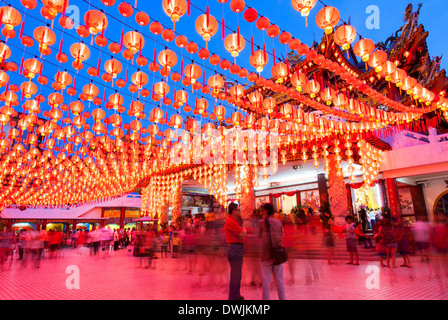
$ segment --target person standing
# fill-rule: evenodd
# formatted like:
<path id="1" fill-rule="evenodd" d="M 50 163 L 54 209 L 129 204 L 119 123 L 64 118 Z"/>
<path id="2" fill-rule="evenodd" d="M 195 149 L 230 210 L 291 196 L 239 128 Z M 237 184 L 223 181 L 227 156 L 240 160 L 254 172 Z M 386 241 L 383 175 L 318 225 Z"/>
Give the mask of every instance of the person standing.
<path id="1" fill-rule="evenodd" d="M 271 252 L 270 248 L 282 246 L 283 226 L 281 221 L 273 217 L 273 206 L 269 203 L 265 203 L 262 207 L 262 212 L 264 219 L 261 220 L 259 224 L 259 235 L 262 240 L 262 247 L 260 267 L 262 282 L 262 300 L 270 300 L 269 291 L 269 286 L 273 274 L 276 286 L 279 300 L 286 300 L 283 268 L 283 264 L 274 265 L 272 261 Z"/>
<path id="2" fill-rule="evenodd" d="M 355 265 L 359 265 L 359 256 L 357 248 L 356 233 L 356 227 L 354 223 L 353 224 L 353 220 L 352 216 L 349 215 L 345 217 L 346 224 L 345 228 L 346 248 L 350 255 L 350 260 L 347 264 Z"/>
<path id="3" fill-rule="evenodd" d="M 240 292 L 242 276 L 242 272 L 244 249 L 244 240 L 246 237 L 246 230 L 241 227 L 241 213 L 239 205 L 235 203 L 231 203 L 228 207 L 228 216 L 225 222 L 224 229 L 227 245 L 227 258 L 230 265 L 229 299 L 230 300 L 244 300 L 244 298 Z"/>
<path id="4" fill-rule="evenodd" d="M 385 247 L 386 253 L 386 261 L 387 261 L 386 265 L 389 269 L 390 267 L 395 268 L 396 256 L 396 252 L 398 247 L 398 243 L 395 232 L 394 233 L 394 228 L 389 217 L 384 217 L 384 224 L 380 227 L 380 231 L 379 231 L 381 239 L 383 239 Z"/>

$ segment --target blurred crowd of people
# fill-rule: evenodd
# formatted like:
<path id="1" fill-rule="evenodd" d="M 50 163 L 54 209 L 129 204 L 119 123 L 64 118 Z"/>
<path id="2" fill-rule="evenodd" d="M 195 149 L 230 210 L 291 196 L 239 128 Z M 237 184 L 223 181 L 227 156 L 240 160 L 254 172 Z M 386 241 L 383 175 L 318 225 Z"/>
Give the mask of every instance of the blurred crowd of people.
<path id="1" fill-rule="evenodd" d="M 200 275 L 199 280 L 203 284 L 227 287 L 230 268 L 227 255 L 229 245 L 226 240 L 224 226 L 228 213 L 222 212 L 195 216 L 187 216 L 174 224 L 163 228 L 156 224 L 146 226 L 142 229 L 112 229 L 100 227 L 90 231 L 84 230 L 75 230 L 68 232 L 49 230 L 34 231 L 22 230 L 17 232 L 4 229 L 0 234 L 0 258 L 2 268 L 7 268 L 17 259 L 22 267 L 31 266 L 39 269 L 43 259 L 54 259 L 64 256 L 68 249 L 75 254 L 106 258 L 113 256 L 112 252 L 119 250 L 126 250 L 126 254 L 135 257 L 136 267 L 151 269 L 173 267 L 177 270 Z M 403 224 L 394 219 L 377 216 L 374 223 L 370 222 L 371 229 L 362 228 L 362 221 L 349 221 L 353 224 L 354 236 L 347 236 L 347 227 L 338 230 L 328 229 L 321 229 L 311 232 L 310 225 L 297 224 L 285 214 L 274 213 L 273 217 L 282 223 L 282 243 L 291 257 L 284 266 L 284 278 L 290 285 L 298 281 L 294 257 L 305 256 L 315 249 L 306 242 L 309 237 L 322 238 L 321 246 L 328 250 L 328 263 L 334 263 L 334 250 L 337 239 L 351 238 L 351 249 L 363 246 L 377 253 L 381 267 L 412 267 L 417 260 L 429 262 L 432 256 L 437 256 L 438 268 L 448 273 L 446 260 L 448 255 L 448 224 L 444 221 L 429 222 L 424 220 L 419 220 L 413 224 Z M 260 217 L 254 216 L 238 222 L 245 231 L 244 246 L 244 269 L 241 280 L 244 285 L 262 287 L 263 283 L 263 274 L 260 268 L 260 260 L 262 256 L 262 244 L 259 233 Z M 310 258 L 305 271 L 307 285 L 319 278 L 315 260 Z M 360 264 L 357 255 L 353 252 L 351 264 Z M 171 263 L 164 263 L 168 257 Z"/>

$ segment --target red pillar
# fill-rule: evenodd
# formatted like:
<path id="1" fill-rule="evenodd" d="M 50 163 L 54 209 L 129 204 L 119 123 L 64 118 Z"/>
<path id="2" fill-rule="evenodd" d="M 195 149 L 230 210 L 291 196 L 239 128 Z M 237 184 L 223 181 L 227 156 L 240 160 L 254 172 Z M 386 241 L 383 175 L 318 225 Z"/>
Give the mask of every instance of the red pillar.
<path id="1" fill-rule="evenodd" d="M 120 220 L 120 229 L 122 229 L 124 227 L 125 213 L 126 208 L 125 207 L 121 207 Z"/>
<path id="2" fill-rule="evenodd" d="M 393 178 L 387 178 L 386 181 L 386 186 L 389 203 L 389 207 L 391 211 L 391 217 L 393 217 L 401 221 L 401 212 L 399 199 L 398 190 L 396 183 L 396 180 Z"/>

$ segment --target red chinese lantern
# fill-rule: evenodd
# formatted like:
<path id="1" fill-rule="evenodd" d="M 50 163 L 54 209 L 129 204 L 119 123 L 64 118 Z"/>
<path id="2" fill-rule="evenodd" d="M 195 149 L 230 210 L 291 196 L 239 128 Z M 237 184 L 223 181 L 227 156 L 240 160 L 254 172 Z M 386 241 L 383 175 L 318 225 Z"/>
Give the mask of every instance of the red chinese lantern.
<path id="1" fill-rule="evenodd" d="M 187 4 L 186 0 L 163 0 L 162 2 L 162 6 L 165 13 L 166 14 L 170 17 L 172 22 L 174 23 L 173 26 L 173 30 L 175 30 L 175 23 L 180 20 L 178 19 L 181 17 L 187 12 Z"/>
<path id="2" fill-rule="evenodd" d="M 269 27 L 270 23 L 269 19 L 266 17 L 261 17 L 257 19 L 256 26 L 259 30 L 263 31 L 267 29 Z"/>
<path id="3" fill-rule="evenodd" d="M 183 90 L 178 90 L 177 92 L 176 90 L 174 97 L 175 101 L 179 103 L 179 106 L 181 106 L 187 102 L 188 100 L 188 94 Z"/>
<path id="4" fill-rule="evenodd" d="M 224 43 L 224 45 L 226 50 L 231 53 L 232 57 L 237 57 L 242 50 L 244 49 L 245 45 L 245 41 L 243 37 L 238 33 L 232 33 L 234 34 L 230 34 L 225 38 Z"/>
<path id="5" fill-rule="evenodd" d="M 133 8 L 129 3 L 123 2 L 119 4 L 118 9 L 120 13 L 123 17 L 128 17 L 132 16 L 133 12 Z"/>
<path id="6" fill-rule="evenodd" d="M 130 31 L 125 34 L 125 35 L 123 39 L 123 43 L 125 47 L 133 53 L 137 52 L 143 48 L 145 43 L 144 37 L 138 32 L 134 31 Z"/>
<path id="7" fill-rule="evenodd" d="M 262 104 L 263 108 L 263 109 L 266 113 L 270 114 L 275 111 L 275 110 L 277 106 L 277 102 L 275 98 L 269 97 L 264 99 Z"/>
<path id="8" fill-rule="evenodd" d="M 75 59 L 73 66 L 75 69 L 79 70 L 83 68 L 82 62 L 86 60 L 90 57 L 90 49 L 83 43 L 75 43 L 71 46 L 70 50 L 71 54 Z"/>
<path id="9" fill-rule="evenodd" d="M 319 28 L 324 29 L 325 33 L 329 34 L 333 32 L 333 28 L 337 25 L 340 19 L 340 15 L 339 11 L 335 8 L 330 6 L 326 6 L 323 8 L 317 13 L 316 18 L 316 23 Z"/>
<path id="10" fill-rule="evenodd" d="M 219 75 L 212 75 L 208 80 L 208 86 L 214 91 L 212 92 L 218 93 L 223 86 L 224 88 L 224 85 L 225 83 L 223 78 Z"/>
<path id="11" fill-rule="evenodd" d="M 232 0 L 230 4 L 230 9 L 236 13 L 244 12 L 245 4 L 244 0 Z"/>
<path id="12" fill-rule="evenodd" d="M 266 66 L 268 62 L 268 55 L 262 50 L 256 50 L 258 51 L 254 51 L 250 58 L 250 63 L 256 70 L 259 73 L 263 71 L 264 66 Z"/>
<path id="13" fill-rule="evenodd" d="M 222 106 L 217 106 L 214 108 L 214 112 L 213 112 L 216 117 L 217 120 L 219 121 L 223 121 L 225 119 L 226 109 Z"/>
<path id="14" fill-rule="evenodd" d="M 257 20 L 258 16 L 258 15 L 257 11 L 253 8 L 248 8 L 244 13 L 244 18 L 247 22 L 251 23 Z"/>
<path id="15" fill-rule="evenodd" d="M 136 71 L 132 76 L 132 83 L 136 85 L 139 88 L 137 89 L 142 89 L 144 85 L 146 85 L 148 81 L 148 77 L 145 72 L 141 71 Z"/>
<path id="16" fill-rule="evenodd" d="M 317 0 L 291 0 L 291 3 L 294 9 L 299 12 L 301 13 L 302 17 L 305 17 L 306 23 L 306 27 L 307 25 L 307 17 L 312 9 L 313 9 L 316 4 Z"/>
<path id="17" fill-rule="evenodd" d="M 287 78 L 289 76 L 288 67 L 285 63 L 280 62 L 273 65 L 271 69 L 271 73 L 274 79 L 276 79 L 276 82 L 279 83 L 283 83 Z"/>
<path id="18" fill-rule="evenodd" d="M 186 47 L 187 43 L 188 45 L 188 40 L 185 36 L 181 35 L 179 35 L 178 37 L 177 35 L 175 42 L 178 47 L 182 48 Z"/>
<path id="19" fill-rule="evenodd" d="M 376 72 L 380 72 L 381 71 L 383 66 L 387 61 L 388 57 L 386 52 L 382 50 L 378 50 L 369 55 L 368 65 L 372 68 L 374 68 Z"/>
<path id="20" fill-rule="evenodd" d="M 33 96 L 37 91 L 37 87 L 33 82 L 27 81 L 21 84 L 20 88 L 24 97 L 28 99 L 29 98 Z"/>
<path id="21" fill-rule="evenodd" d="M 35 75 L 40 73 L 42 69 L 42 63 L 38 60 L 34 58 L 32 58 L 24 61 L 23 67 L 26 72 L 25 77 L 32 79 Z M 1 53 L 1 49 L 0 51 Z"/>
<path id="22" fill-rule="evenodd" d="M 122 65 L 121 62 L 115 59 L 110 59 L 105 62 L 104 67 L 106 71 L 109 74 L 114 78 L 116 78 L 119 73 L 121 73 L 122 69 Z"/>
<path id="23" fill-rule="evenodd" d="M 361 57 L 363 62 L 367 62 L 369 59 L 370 54 L 374 51 L 375 47 L 375 45 L 373 41 L 369 39 L 361 39 L 354 45 L 353 50 L 356 56 Z"/>
<path id="24" fill-rule="evenodd" d="M 159 22 L 155 21 L 150 24 L 150 30 L 153 34 L 158 35 L 162 33 L 163 31 L 163 27 Z"/>
<path id="25" fill-rule="evenodd" d="M 1 23 L 5 25 L 6 30 L 11 30 L 16 26 L 17 26 L 21 23 L 22 19 L 21 15 L 18 10 L 10 6 L 4 6 L 0 8 L 0 15 Z"/>
<path id="26" fill-rule="evenodd" d="M 204 41 L 206 41 L 206 48 L 208 42 L 211 38 L 217 32 L 218 28 L 218 24 L 216 20 L 212 15 L 208 14 L 204 14 L 200 16 L 196 19 L 195 26 L 197 33 L 202 36 Z"/>
<path id="27" fill-rule="evenodd" d="M 84 106 L 81 101 L 72 101 L 74 102 L 70 103 L 70 110 L 73 114 L 73 115 L 77 116 L 83 112 L 84 110 Z"/>
<path id="28" fill-rule="evenodd" d="M 61 89 L 65 89 L 67 87 L 72 83 L 72 78 L 70 74 L 64 71 L 58 71 L 55 76 L 55 81 L 61 85 Z"/>
<path id="29" fill-rule="evenodd" d="M 106 29 L 108 24 L 108 20 L 105 14 L 100 11 L 96 10 L 90 10 L 85 13 L 84 18 L 85 25 L 89 30 L 92 35 L 96 35 L 98 32 L 102 32 Z"/>
<path id="30" fill-rule="evenodd" d="M 307 80 L 307 76 L 303 73 L 301 72 L 297 72 L 293 74 L 292 73 L 290 81 L 293 86 L 295 87 L 298 92 L 302 92 L 303 87 L 306 85 L 308 78 Z"/>
<path id="31" fill-rule="evenodd" d="M 158 58 L 159 64 L 165 68 L 169 71 L 172 67 L 176 65 L 177 61 L 177 57 L 175 53 L 172 51 L 168 49 L 164 50 L 163 50 L 159 53 Z"/>
<path id="32" fill-rule="evenodd" d="M 137 13 L 135 17 L 137 23 L 141 26 L 145 26 L 149 24 L 150 20 L 150 19 L 147 13 L 141 11 Z"/>
<path id="33" fill-rule="evenodd" d="M 199 79 L 200 78 L 202 74 L 202 70 L 201 69 L 198 65 L 194 64 L 190 64 L 185 67 L 184 74 L 191 82 L 191 83 L 195 83 L 197 79 Z"/>
<path id="34" fill-rule="evenodd" d="M 68 5 L 68 0 L 42 0 L 43 5 L 47 8 L 48 8 L 50 15 L 54 18 L 58 13 L 62 13 L 66 11 L 69 4 Z"/>
<path id="35" fill-rule="evenodd" d="M 42 26 L 38 26 L 34 31 L 34 36 L 35 40 L 39 43 L 39 49 L 41 53 L 43 51 L 41 50 L 46 50 L 49 46 L 53 45 L 56 41 L 56 36 L 55 34 L 50 28 Z"/>
<path id="36" fill-rule="evenodd" d="M 278 36 L 280 32 L 280 30 L 278 26 L 274 24 L 271 24 L 266 30 L 267 35 L 272 38 L 274 38 Z"/>
<path id="37" fill-rule="evenodd" d="M 352 42 L 355 40 L 356 36 L 356 32 L 355 28 L 349 25 L 343 25 L 336 29 L 334 36 L 334 40 L 337 45 L 341 46 L 344 51 L 349 49 Z"/>

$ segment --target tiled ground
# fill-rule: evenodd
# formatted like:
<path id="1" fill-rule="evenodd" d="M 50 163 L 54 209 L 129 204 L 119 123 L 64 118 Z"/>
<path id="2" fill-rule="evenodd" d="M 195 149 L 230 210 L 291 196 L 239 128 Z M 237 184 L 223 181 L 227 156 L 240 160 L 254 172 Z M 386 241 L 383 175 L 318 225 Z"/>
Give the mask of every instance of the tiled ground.
<path id="1" fill-rule="evenodd" d="M 34 268 L 32 259 L 25 264 L 17 260 L 7 260 L 0 272 L 0 300 L 122 300 L 227 300 L 228 267 L 225 257 L 206 258 L 202 256 L 185 256 L 175 259 L 169 257 L 155 260 L 155 269 L 139 267 L 140 259 L 126 254 L 125 250 L 111 252 L 111 256 L 90 256 L 88 249 L 79 250 L 67 249 L 60 252 L 62 256 L 51 259 L 46 255 L 39 268 Z M 285 266 L 287 300 L 390 300 L 448 300 L 448 279 L 446 271 L 441 272 L 439 267 L 448 267 L 439 263 L 439 258 L 433 257 L 429 263 L 423 262 L 417 257 L 413 257 L 414 268 L 379 268 L 377 262 L 361 262 L 361 266 L 352 266 L 339 261 L 332 265 L 320 260 L 292 260 L 296 280 L 294 284 L 289 283 L 290 278 L 289 265 Z M 256 278 L 256 262 L 246 258 L 244 269 L 244 283 L 241 291 L 247 300 L 261 300 L 261 289 L 255 285 L 250 285 L 251 277 Z M 73 268 L 79 269 L 79 289 L 69 287 L 75 285 Z M 271 289 L 271 299 L 277 299 L 275 288 Z M 376 279 L 377 287 L 373 287 L 372 277 Z M 194 266 L 191 273 L 188 269 L 190 265 Z M 401 264 L 402 259 L 398 258 L 397 265 Z"/>

